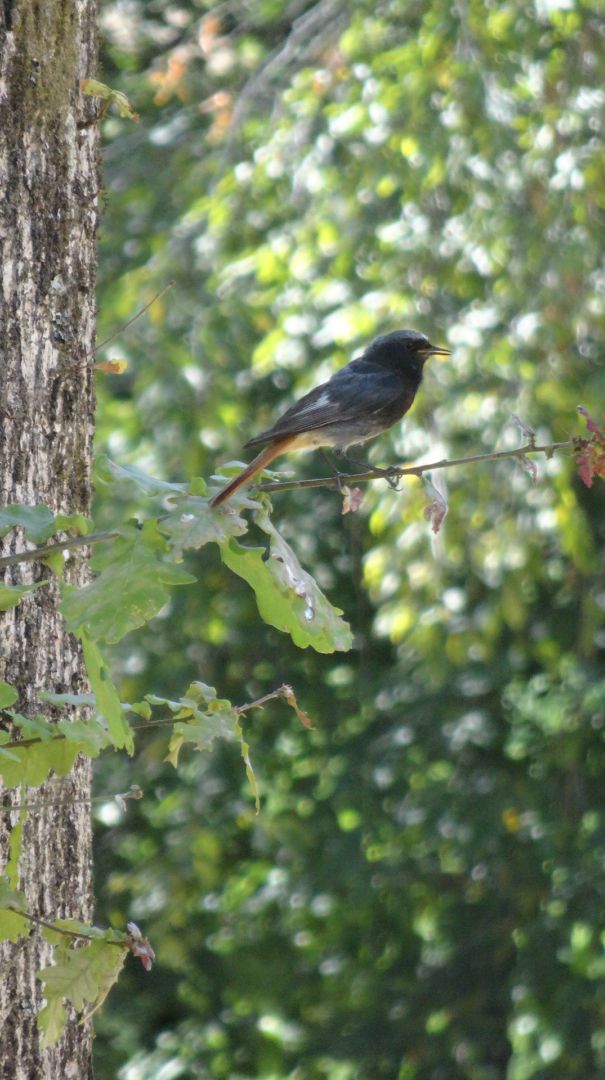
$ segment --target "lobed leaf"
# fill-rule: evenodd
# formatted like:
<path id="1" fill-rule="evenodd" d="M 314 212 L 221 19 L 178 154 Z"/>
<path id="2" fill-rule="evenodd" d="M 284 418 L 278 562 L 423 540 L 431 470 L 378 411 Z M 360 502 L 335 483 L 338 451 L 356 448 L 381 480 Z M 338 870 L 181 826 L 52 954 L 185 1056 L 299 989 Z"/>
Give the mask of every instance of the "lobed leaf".
<path id="1" fill-rule="evenodd" d="M 130 755 L 134 752 L 134 743 L 132 733 L 128 724 L 116 689 L 111 679 L 109 671 L 96 644 L 82 631 L 79 636 L 82 642 L 84 658 L 88 677 L 95 696 L 97 708 L 107 723 L 112 742 L 116 749 L 125 748 Z"/>
<path id="2" fill-rule="evenodd" d="M 153 695 L 147 695 L 147 700 L 152 704 L 164 704 L 178 717 L 185 721 L 174 725 L 169 743 L 167 760 L 176 767 L 180 750 L 185 743 L 191 743 L 197 751 L 211 750 L 213 741 L 217 738 L 229 739 L 238 736 L 238 714 L 229 701 L 216 698 L 216 690 L 197 680 L 189 686 L 184 697 L 177 701 L 159 698 Z"/>
<path id="3" fill-rule="evenodd" d="M 115 643 L 132 630 L 146 623 L 160 611 L 170 598 L 169 585 L 191 584 L 196 578 L 161 557 L 165 553 L 166 543 L 159 533 L 155 520 L 149 520 L 141 530 L 131 530 L 128 535 L 118 538 L 111 547 L 91 560 L 92 568 L 102 571 L 96 579 L 81 589 L 64 589 L 64 598 L 60 609 L 73 633 L 85 632 L 88 638 Z"/>
<path id="4" fill-rule="evenodd" d="M 25 585 L 7 585 L 0 583 L 0 611 L 5 611 L 17 606 L 23 597 L 29 593 L 49 584 L 49 579 Z"/>
<path id="5" fill-rule="evenodd" d="M 248 524 L 237 511 L 243 507 L 257 506 L 248 498 L 243 496 L 233 500 L 230 514 L 219 514 L 210 508 L 207 499 L 192 494 L 177 501 L 175 510 L 162 519 L 159 525 L 162 534 L 166 536 L 177 558 L 182 557 L 182 552 L 187 549 L 197 549 L 210 542 L 225 543 L 230 536 L 242 535 L 247 532 Z"/>
<path id="6" fill-rule="evenodd" d="M 60 961 L 53 966 L 44 968 L 37 972 L 37 976 L 43 984 L 43 991 L 47 1003 L 38 1016 L 38 1025 L 43 1035 L 42 1046 L 47 1047 L 58 1041 L 64 1030 L 66 1016 L 62 1001 L 67 998 L 80 1013 L 87 1005 L 89 1014 L 102 1004 L 111 988 L 116 982 L 125 960 L 126 952 L 105 938 L 94 941 L 82 948 L 59 951 Z"/>
<path id="7" fill-rule="evenodd" d="M 0 537 L 4 536 L 12 529 L 16 527 L 22 528 L 28 539 L 37 544 L 44 543 L 56 530 L 55 517 L 47 506 L 43 504 L 35 505 L 10 504 L 0 510 Z"/>
<path id="8" fill-rule="evenodd" d="M 311 647 L 322 654 L 349 650 L 353 642 L 349 625 L 341 619 L 342 611 L 330 604 L 315 581 L 301 566 L 295 554 L 271 522 L 266 511 L 262 510 L 255 515 L 256 521 L 270 539 L 269 554 L 262 548 L 250 548 L 239 544 L 232 537 L 227 544 L 221 546 L 221 556 L 226 565 L 250 584 L 255 592 L 259 613 L 266 622 L 291 636 L 295 644 L 302 648 Z"/>
<path id="9" fill-rule="evenodd" d="M 87 518 L 78 513 L 67 515 L 59 514 L 55 516 L 45 504 L 30 505 L 20 504 L 10 504 L 0 510 L 0 538 L 7 534 L 12 528 L 21 527 L 28 539 L 37 544 L 42 544 L 58 531 L 73 531 L 84 536 L 88 533 L 90 524 Z"/>
<path id="10" fill-rule="evenodd" d="M 137 492 L 148 497 L 166 496 L 170 494 L 181 494 L 187 491 L 187 485 L 183 483 L 170 483 L 152 476 L 133 466 L 118 465 L 105 455 L 100 454 L 95 462 L 95 482 L 104 486 L 115 484 L 122 484 L 131 488 L 135 488 Z"/>

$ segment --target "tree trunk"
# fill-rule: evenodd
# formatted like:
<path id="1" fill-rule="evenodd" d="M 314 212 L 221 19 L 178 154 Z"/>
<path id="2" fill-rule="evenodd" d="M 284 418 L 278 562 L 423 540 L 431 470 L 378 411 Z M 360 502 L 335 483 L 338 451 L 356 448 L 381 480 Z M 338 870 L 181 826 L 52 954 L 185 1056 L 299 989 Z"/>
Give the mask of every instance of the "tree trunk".
<path id="1" fill-rule="evenodd" d="M 80 79 L 93 76 L 96 60 L 96 0 L 1 0 L 0 13 L 0 503 L 46 504 L 53 512 L 89 512 L 91 491 L 90 472 L 94 397 L 90 359 L 94 345 L 98 149 L 95 99 L 81 95 Z M 4 792 L 2 802 L 48 803 L 28 813 L 19 866 L 19 885 L 26 893 L 29 912 L 41 918 L 73 917 L 89 921 L 92 913 L 90 817 L 88 803 L 90 772 L 87 760 L 78 762 L 70 775 L 26 792 Z M 26 597 L 17 607 L 0 616 L 0 677 L 19 690 L 18 711 L 27 715 L 48 713 L 48 707 L 36 700 L 40 691 L 84 692 L 86 683 L 80 650 L 57 612 L 58 591 L 50 569 L 35 563 L 24 563 L 6 570 L 4 580 L 9 585 L 50 578 L 50 584 Z M 41 1051 L 36 1017 L 42 1005 L 41 986 L 34 974 L 51 959 L 51 951 L 35 930 L 27 939 L 0 943 L 0 1076 L 18 1080 L 91 1077 L 91 1031 L 71 1011 L 66 1034 L 56 1046 Z M 10 832 L 19 815 L 4 812 L 0 818 L 0 859 L 6 864 Z M 87 579 L 84 557 L 76 554 L 67 564 L 66 579 L 77 584 Z M 15 530 L 4 539 L 1 554 L 23 550 L 29 543 Z"/>

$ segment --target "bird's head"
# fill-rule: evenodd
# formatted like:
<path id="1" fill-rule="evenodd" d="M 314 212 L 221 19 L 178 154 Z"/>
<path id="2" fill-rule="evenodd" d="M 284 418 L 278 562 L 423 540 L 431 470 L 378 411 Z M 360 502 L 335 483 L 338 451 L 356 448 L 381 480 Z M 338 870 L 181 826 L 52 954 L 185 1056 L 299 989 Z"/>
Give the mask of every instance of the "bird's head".
<path id="1" fill-rule="evenodd" d="M 444 347 L 433 345 L 425 335 L 417 331 L 411 330 L 399 330 L 386 335 L 380 336 L 373 341 L 364 354 L 364 359 L 392 369 L 406 369 L 421 375 L 424 364 L 429 357 L 435 355 L 450 355 L 450 350 Z"/>

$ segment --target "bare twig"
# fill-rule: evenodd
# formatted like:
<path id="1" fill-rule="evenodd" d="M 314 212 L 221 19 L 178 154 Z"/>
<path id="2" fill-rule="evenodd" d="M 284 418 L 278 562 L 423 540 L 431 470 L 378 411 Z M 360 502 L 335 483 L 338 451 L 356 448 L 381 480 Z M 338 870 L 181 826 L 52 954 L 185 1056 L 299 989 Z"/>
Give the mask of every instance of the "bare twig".
<path id="1" fill-rule="evenodd" d="M 48 799 L 42 799 L 34 802 L 18 803 L 0 807 L 0 814 L 10 814 L 14 812 L 43 810 L 49 807 L 56 807 L 65 808 L 77 805 L 91 805 L 97 803 L 106 803 L 113 800 L 120 805 L 128 800 L 137 800 L 143 797 L 143 792 L 138 785 L 132 785 L 128 792 L 116 793 L 112 796 L 108 794 L 77 799 L 66 798 Z M 22 747 L 40 740 L 32 739 L 27 741 L 15 742 L 3 744 L 3 748 L 12 747 Z M 64 734 L 60 734 L 49 741 L 54 741 L 65 738 Z"/>
<path id="2" fill-rule="evenodd" d="M 251 702 L 238 706 L 233 706 L 233 711 L 239 715 L 256 708 L 261 708 L 269 701 L 279 698 L 284 698 L 295 710 L 299 716 L 305 715 L 298 706 L 292 688 L 286 684 Z M 146 730 L 161 726 L 172 726 L 177 723 L 187 723 L 187 718 L 170 716 L 151 720 L 141 720 L 130 725 L 131 730 Z M 26 748 L 41 743 L 42 739 L 36 736 L 27 739 L 13 740 L 1 744 L 1 749 L 5 750 Z M 22 809 L 31 809 L 29 804 L 18 804 L 4 808 L 8 813 Z M 138 786 L 132 785 L 129 792 L 116 797 L 129 798 L 140 798 L 138 794 L 132 792 Z M 63 741 L 66 737 L 63 733 L 59 732 L 50 738 L 47 742 Z M 98 801 L 107 801 L 108 796 L 101 796 L 93 798 L 79 800 L 86 803 Z M 0 814 L 4 810 L 0 806 Z"/>
<path id="3" fill-rule="evenodd" d="M 403 467 L 393 466 L 387 469 L 370 467 L 361 473 L 309 479 L 258 484 L 258 489 L 269 493 L 282 491 L 326 486 L 340 488 L 343 482 L 357 484 L 379 479 L 397 480 L 406 475 L 410 475 L 419 477 L 424 473 L 435 470 L 456 467 L 480 462 L 515 458 L 521 459 L 530 454 L 543 454 L 549 459 L 557 450 L 571 448 L 579 444 L 579 439 L 570 439 L 565 441 L 539 446 L 532 443 L 510 450 L 497 451 L 455 459 L 445 459 L 420 465 Z"/>
<path id="4" fill-rule="evenodd" d="M 287 37 L 267 58 L 240 92 L 232 120 L 229 141 L 230 145 L 240 129 L 252 102 L 258 103 L 275 77 L 286 71 L 290 74 L 317 52 L 325 52 L 332 41 L 336 41 L 349 20 L 349 15 L 338 0 L 320 0 L 316 5 L 296 18 Z"/>
<path id="5" fill-rule="evenodd" d="M 18 553 L 0 558 L 0 570 L 24 562 L 42 560 L 53 554 L 62 550 L 86 546 L 113 539 L 119 535 L 118 531 L 105 531 L 86 535 L 68 538 Z"/>
<path id="6" fill-rule="evenodd" d="M 17 906 L 7 905 L 7 909 L 21 916 L 31 923 L 48 929 L 61 935 L 74 939 L 90 941 L 98 940 L 97 936 L 75 931 L 64 927 L 57 926 L 51 922 L 25 911 L 21 910 Z M 105 943 L 116 946 L 125 950 L 129 948 L 128 941 L 121 942 L 108 940 L 104 938 Z"/>
<path id="7" fill-rule="evenodd" d="M 510 450 L 496 451 L 455 459 L 446 459 L 414 466 L 392 466 L 386 469 L 369 467 L 366 471 L 360 473 L 318 478 L 275 482 L 259 484 L 257 489 L 270 493 L 320 487 L 342 487 L 343 482 L 354 484 L 365 483 L 377 479 L 396 481 L 405 475 L 420 476 L 425 472 L 483 462 L 515 458 L 521 460 L 532 454 L 543 454 L 549 459 L 560 449 L 579 448 L 588 444 L 587 440 L 580 438 L 572 438 L 564 441 L 537 446 L 531 438 L 526 445 Z M 120 534 L 117 530 L 102 532 L 71 538 L 0 558 L 0 570 L 22 562 L 41 560 L 58 551 L 90 545 L 114 539 Z"/>
<path id="8" fill-rule="evenodd" d="M 150 301 L 145 305 L 129 320 L 96 346 L 94 352 L 95 356 L 104 346 L 108 344 L 130 327 L 159 299 L 170 289 L 177 283 L 171 279 L 160 291 L 156 293 Z"/>

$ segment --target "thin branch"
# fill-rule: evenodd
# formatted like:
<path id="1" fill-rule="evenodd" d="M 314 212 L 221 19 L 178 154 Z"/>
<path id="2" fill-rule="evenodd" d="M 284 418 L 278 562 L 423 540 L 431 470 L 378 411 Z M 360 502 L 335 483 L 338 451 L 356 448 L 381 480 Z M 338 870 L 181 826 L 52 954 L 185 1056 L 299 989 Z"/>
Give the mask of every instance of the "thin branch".
<path id="1" fill-rule="evenodd" d="M 12 905 L 7 905 L 7 909 L 21 916 L 33 924 L 43 927 L 69 938 L 90 941 L 100 940 L 97 936 L 75 931 L 64 927 L 59 927 L 48 921 L 16 907 Z M 126 941 L 122 942 L 108 940 L 104 938 L 106 944 L 114 945 L 123 949 L 128 949 L 129 945 Z"/>
<path id="2" fill-rule="evenodd" d="M 104 346 L 108 344 L 130 327 L 159 299 L 170 289 L 177 283 L 171 279 L 159 292 L 155 294 L 151 300 L 143 307 L 129 320 L 96 346 L 94 350 L 94 355 L 100 351 Z"/>
<path id="3" fill-rule="evenodd" d="M 497 451 L 455 459 L 442 459 L 438 461 L 414 466 L 394 466 L 384 469 L 370 467 L 361 473 L 327 477 L 257 484 L 259 490 L 273 493 L 291 490 L 324 487 L 340 488 L 343 483 L 352 484 L 366 483 L 376 479 L 386 479 L 390 482 L 397 481 L 405 475 L 420 476 L 425 472 L 483 462 L 513 458 L 521 459 L 532 454 L 543 454 L 550 459 L 557 450 L 583 447 L 589 444 L 586 439 L 576 437 L 563 441 L 538 446 L 531 439 L 526 445 L 510 450 Z M 58 551 L 85 546 L 114 539 L 120 534 L 118 530 L 111 530 L 70 538 L 0 558 L 0 570 L 23 562 L 41 560 Z"/>
<path id="4" fill-rule="evenodd" d="M 286 684 L 251 702 L 238 706 L 233 706 L 233 711 L 238 714 L 243 714 L 255 708 L 262 708 L 266 702 L 284 697 L 290 705 L 294 698 L 292 688 Z M 187 718 L 173 716 L 149 720 L 142 720 L 129 725 L 131 730 L 144 730 L 162 726 L 172 726 L 177 723 L 187 723 Z M 26 739 L 9 741 L 1 744 L 0 749 L 5 750 L 26 748 L 32 745 L 36 745 L 44 741 L 39 737 L 33 737 Z M 59 732 L 46 742 L 62 741 L 67 738 L 63 733 Z M 22 808 L 30 808 L 15 805 L 6 808 L 6 812 L 16 811 Z M 122 798 L 136 798 L 139 796 L 127 794 Z M 96 799 L 87 799 L 81 801 L 89 803 Z M 100 800 L 107 801 L 107 796 L 100 796 Z M 3 810 L 0 806 L 0 814 Z"/>
<path id="5" fill-rule="evenodd" d="M 282 697 L 287 698 L 293 694 L 290 686 L 283 684 L 282 686 L 251 702 L 234 708 L 237 713 L 244 713 L 255 708 L 262 708 L 266 702 Z"/>
<path id="6" fill-rule="evenodd" d="M 348 15 L 342 8 L 339 0 L 320 0 L 316 5 L 296 18 L 285 41 L 279 44 L 269 55 L 240 91 L 232 119 L 229 137 L 229 147 L 233 143 L 247 115 L 251 102 L 258 102 L 266 92 L 273 78 L 286 70 L 290 73 L 298 68 L 317 51 L 325 51 L 332 42 L 337 40 L 340 33 L 347 25 Z"/>
<path id="7" fill-rule="evenodd" d="M 0 558 L 0 570 L 24 562 L 42 560 L 55 553 L 67 549 L 83 547 L 105 541 L 114 539 L 120 534 L 115 529 L 83 536 L 71 537 L 22 552 Z"/>
<path id="8" fill-rule="evenodd" d="M 51 806 L 65 808 L 77 805 L 85 805 L 90 806 L 96 803 L 105 803 L 109 801 L 114 801 L 119 805 L 124 801 L 138 800 L 143 797 L 143 792 L 138 785 L 132 785 L 128 792 L 121 793 L 93 796 L 78 799 L 64 798 L 39 800 L 32 803 L 17 803 L 5 806 L 0 806 L 0 814 L 10 814 L 14 812 L 41 810 Z M 23 741 L 9 744 L 3 744 L 3 748 L 8 746 L 17 747 L 22 747 L 27 744 Z M 66 738 L 62 733 L 49 741 L 55 741 Z M 33 739 L 28 743 L 37 741 Z"/>
<path id="9" fill-rule="evenodd" d="M 56 799 L 42 800 L 32 803 L 17 803 L 12 805 L 0 807 L 0 814 L 10 814 L 14 812 L 27 811 L 34 811 L 50 807 L 69 807 L 77 805 L 85 805 L 90 806 L 92 802 L 99 801 L 99 796 L 79 799 Z M 23 743 L 15 743 L 14 746 L 23 746 Z"/>
<path id="10" fill-rule="evenodd" d="M 368 467 L 365 472 L 354 474 L 342 474 L 338 476 L 258 484 L 258 489 L 269 493 L 326 486 L 339 488 L 343 482 L 355 484 L 363 483 L 378 479 L 385 479 L 395 482 L 405 475 L 420 476 L 426 472 L 441 469 L 456 467 L 474 463 L 512 458 L 522 459 L 528 455 L 542 453 L 549 459 L 557 450 L 574 447 L 586 441 L 573 438 L 565 441 L 539 446 L 532 442 L 524 446 L 509 450 L 497 451 L 454 459 L 445 459 L 420 465 L 403 467 L 395 466 L 385 469 Z"/>

